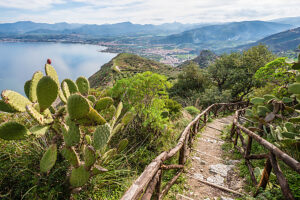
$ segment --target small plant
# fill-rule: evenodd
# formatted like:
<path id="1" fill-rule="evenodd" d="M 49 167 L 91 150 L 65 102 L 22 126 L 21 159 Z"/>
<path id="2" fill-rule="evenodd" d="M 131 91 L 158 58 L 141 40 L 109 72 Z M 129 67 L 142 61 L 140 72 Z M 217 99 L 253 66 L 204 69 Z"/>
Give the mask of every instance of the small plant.
<path id="1" fill-rule="evenodd" d="M 200 110 L 193 106 L 190 106 L 183 108 L 190 114 L 194 116 L 200 113 Z"/>
<path id="2" fill-rule="evenodd" d="M 50 65 L 51 61 L 48 60 L 45 66 L 46 76 L 40 71 L 35 72 L 31 80 L 27 81 L 24 86 L 26 97 L 16 92 L 9 90 L 4 90 L 1 95 L 0 106 L 0 111 L 11 113 L 27 113 L 33 119 L 35 126 L 29 127 L 13 120 L 0 124 L 0 138 L 6 140 L 23 140 L 33 136 L 38 138 L 42 137 L 47 140 L 48 146 L 40 161 L 40 171 L 46 175 L 55 166 L 59 153 L 70 163 L 70 172 L 68 177 L 70 189 L 75 189 L 85 185 L 92 177 L 107 171 L 108 170 L 100 166 L 106 163 L 127 146 L 128 141 L 125 139 L 120 142 L 118 148 L 109 148 L 110 139 L 135 117 L 132 112 L 128 112 L 120 119 L 123 106 L 122 102 L 119 102 L 116 107 L 113 99 L 109 97 L 105 97 L 98 99 L 90 93 L 89 81 L 84 77 L 79 77 L 75 84 L 71 79 L 66 79 L 59 83 L 58 76 L 54 68 Z"/>

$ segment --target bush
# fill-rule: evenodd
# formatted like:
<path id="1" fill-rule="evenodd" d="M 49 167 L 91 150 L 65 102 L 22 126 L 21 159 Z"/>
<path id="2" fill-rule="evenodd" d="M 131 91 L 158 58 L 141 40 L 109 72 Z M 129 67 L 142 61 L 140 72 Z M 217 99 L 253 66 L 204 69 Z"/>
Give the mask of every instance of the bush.
<path id="1" fill-rule="evenodd" d="M 200 110 L 193 106 L 190 106 L 183 108 L 190 114 L 194 116 L 200 113 Z"/>
<path id="2" fill-rule="evenodd" d="M 180 105 L 177 101 L 170 99 L 166 99 L 165 102 L 165 107 L 169 112 L 169 116 L 171 117 L 175 117 L 173 118 L 179 117 L 181 113 L 180 112 L 182 108 L 181 103 Z"/>

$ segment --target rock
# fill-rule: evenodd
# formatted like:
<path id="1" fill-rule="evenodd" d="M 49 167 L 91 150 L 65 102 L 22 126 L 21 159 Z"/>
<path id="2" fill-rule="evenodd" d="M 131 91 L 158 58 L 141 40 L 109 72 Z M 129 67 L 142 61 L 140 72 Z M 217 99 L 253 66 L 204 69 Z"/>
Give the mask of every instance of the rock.
<path id="1" fill-rule="evenodd" d="M 222 196 L 221 195 L 220 200 L 235 200 L 233 199 L 228 197 L 224 197 Z"/>
<path id="2" fill-rule="evenodd" d="M 201 167 L 200 171 L 203 172 L 204 171 Z"/>
<path id="3" fill-rule="evenodd" d="M 238 160 L 230 160 L 229 159 L 228 164 L 233 165 L 235 165 L 241 162 Z"/>
<path id="4" fill-rule="evenodd" d="M 218 174 L 217 175 L 211 176 L 207 178 L 207 181 L 214 184 L 219 185 L 224 185 L 224 178 Z"/>
<path id="5" fill-rule="evenodd" d="M 204 178 L 202 174 L 196 173 L 192 176 L 194 176 L 194 178 L 201 180 L 205 179 Z"/>
<path id="6" fill-rule="evenodd" d="M 191 158 L 194 160 L 197 160 L 201 165 L 205 165 L 206 163 L 207 162 L 203 160 L 199 157 L 195 156 Z"/>
<path id="7" fill-rule="evenodd" d="M 224 177 L 228 176 L 227 175 L 229 170 L 230 170 L 235 166 L 231 165 L 225 165 L 220 163 L 215 165 L 210 165 L 209 171 L 213 173 L 218 174 Z"/>

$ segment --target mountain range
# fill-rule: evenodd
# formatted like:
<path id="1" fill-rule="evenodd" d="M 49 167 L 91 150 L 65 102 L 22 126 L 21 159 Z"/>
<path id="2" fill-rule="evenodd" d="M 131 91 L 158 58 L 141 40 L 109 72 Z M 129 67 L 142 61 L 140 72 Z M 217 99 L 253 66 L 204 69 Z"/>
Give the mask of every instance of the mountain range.
<path id="1" fill-rule="evenodd" d="M 70 39 L 66 41 L 75 41 L 79 39 L 83 41 L 114 41 L 121 43 L 136 45 L 171 45 L 174 47 L 185 48 L 185 47 L 194 49 L 198 52 L 204 49 L 208 49 L 220 53 L 227 51 L 237 50 L 241 50 L 260 43 L 267 44 L 274 51 L 294 49 L 299 43 L 300 34 L 298 26 L 300 26 L 300 17 L 294 17 L 290 18 L 282 18 L 269 21 L 247 21 L 226 23 L 208 24 L 184 24 L 176 22 L 157 25 L 149 24 L 134 24 L 130 22 L 125 22 L 113 24 L 104 24 L 100 25 L 94 24 L 72 24 L 64 22 L 55 24 L 41 23 L 37 23 L 29 21 L 23 21 L 12 23 L 4 23 L 0 24 L 0 38 L 34 39 L 44 41 L 50 38 L 53 42 L 56 39 Z"/>
<path id="2" fill-rule="evenodd" d="M 275 34 L 269 36 L 250 44 L 242 45 L 232 49 L 227 50 L 230 51 L 235 51 L 239 50 L 240 51 L 251 47 L 260 44 L 264 44 L 268 46 L 270 50 L 276 53 L 278 53 L 284 51 L 292 50 L 296 50 L 300 43 L 300 27 L 294 29 L 292 29 Z"/>
<path id="3" fill-rule="evenodd" d="M 245 21 L 241 22 L 235 22 L 226 24 L 216 25 L 207 26 L 203 27 L 182 32 L 178 34 L 174 34 L 164 37 L 162 37 L 153 41 L 155 43 L 167 43 L 178 44 L 189 43 L 196 44 L 207 43 L 213 41 L 217 42 L 232 41 L 232 42 L 239 41 L 249 42 L 250 41 L 255 41 L 265 37 L 294 27 L 293 25 L 277 23 L 273 22 L 257 21 Z"/>
<path id="4" fill-rule="evenodd" d="M 100 25 L 94 24 L 69 24 L 64 22 L 60 23 L 51 24 L 43 23 L 37 23 L 29 21 L 19 21 L 21 22 L 10 23 L 6 23 L 0 24 L 0 33 L 7 35 L 15 34 L 16 35 L 24 34 L 27 35 L 44 34 L 48 35 L 55 34 L 64 34 L 62 35 L 74 34 L 94 36 L 102 37 L 129 36 L 139 35 L 146 34 L 167 34 L 178 33 L 190 29 L 203 26 L 208 24 L 182 24 L 177 22 L 171 23 L 167 23 L 159 25 L 147 24 L 143 25 L 139 24 L 134 24 L 130 22 L 125 22 L 113 24 L 104 24 Z"/>

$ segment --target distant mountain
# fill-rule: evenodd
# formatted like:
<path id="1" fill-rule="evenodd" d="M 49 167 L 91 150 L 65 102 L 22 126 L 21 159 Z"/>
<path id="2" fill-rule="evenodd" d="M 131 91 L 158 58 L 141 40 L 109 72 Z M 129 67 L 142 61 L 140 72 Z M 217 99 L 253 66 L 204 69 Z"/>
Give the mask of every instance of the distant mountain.
<path id="1" fill-rule="evenodd" d="M 69 24 L 64 22 L 60 23 L 53 24 L 41 23 L 37 23 L 29 21 L 18 21 L 20 22 L 10 23 L 4 23 L 0 24 L 0 32 L 4 34 L 23 34 L 29 32 L 31 32 L 37 30 L 57 31 L 61 31 L 67 29 L 73 29 L 78 28 L 83 25 L 79 24 Z"/>
<path id="2" fill-rule="evenodd" d="M 114 81 L 124 78 L 130 77 L 137 73 L 141 73 L 146 71 L 150 71 L 161 74 L 166 75 L 170 79 L 175 79 L 180 70 L 180 69 L 167 65 L 148 59 L 132 54 L 124 53 L 119 54 L 110 61 L 102 66 L 99 71 L 98 71 L 90 77 L 89 76 L 89 80 L 91 87 L 95 88 L 100 87 L 111 86 Z"/>
<path id="3" fill-rule="evenodd" d="M 183 24 L 175 22 L 173 23 L 167 23 L 159 25 L 147 24 L 143 25 L 139 24 L 134 24 L 130 22 L 125 22 L 113 24 L 105 24 L 101 25 L 93 24 L 69 24 L 64 22 L 62 23 L 51 24 L 43 23 L 37 23 L 29 21 L 20 21 L 22 22 L 0 24 L 0 33 L 8 35 L 35 35 L 40 34 L 44 35 L 59 34 L 68 35 L 73 34 L 104 37 L 126 36 L 148 34 L 157 34 L 157 35 L 178 33 L 183 31 L 203 26 L 206 24 Z"/>
<path id="4" fill-rule="evenodd" d="M 200 68 L 205 68 L 207 67 L 217 59 L 217 55 L 213 52 L 209 50 L 202 50 L 199 55 L 195 58 L 191 60 L 186 61 L 177 67 L 181 68 L 188 65 L 192 62 L 198 64 Z"/>
<path id="5" fill-rule="evenodd" d="M 272 51 L 276 53 L 279 52 L 290 50 L 296 50 L 300 43 L 300 27 L 294 29 L 292 29 L 272 35 L 257 41 L 257 42 L 252 43 L 245 45 L 240 46 L 230 50 L 243 50 L 259 44 L 266 44 L 269 48 Z"/>
<path id="6" fill-rule="evenodd" d="M 270 22 L 274 22 L 288 24 L 292 25 L 296 27 L 299 27 L 300 25 L 300 17 L 289 17 L 285 18 L 281 18 L 272 20 L 270 20 Z"/>
<path id="7" fill-rule="evenodd" d="M 162 43 L 179 44 L 188 43 L 199 44 L 215 42 L 222 42 L 226 41 L 235 42 L 239 41 L 240 42 L 246 42 L 255 41 L 262 38 L 272 34 L 277 33 L 291 28 L 294 26 L 287 24 L 282 24 L 273 22 L 255 21 L 245 21 L 241 22 L 235 22 L 226 24 L 218 25 L 205 26 L 200 28 L 195 29 L 186 31 L 179 34 L 175 34 L 171 35 L 165 37 L 157 38 L 152 42 L 157 43 Z"/>

